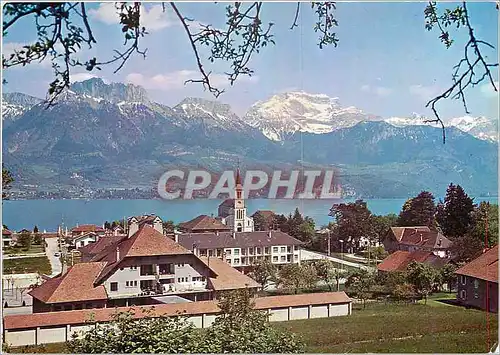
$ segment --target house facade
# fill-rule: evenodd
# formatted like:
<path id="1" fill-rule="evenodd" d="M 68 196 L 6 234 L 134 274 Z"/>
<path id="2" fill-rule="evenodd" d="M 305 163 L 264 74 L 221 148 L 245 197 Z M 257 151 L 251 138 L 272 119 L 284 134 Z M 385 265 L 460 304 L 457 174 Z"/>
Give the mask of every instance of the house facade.
<path id="1" fill-rule="evenodd" d="M 456 271 L 457 279 L 457 302 L 462 305 L 468 307 L 472 307 L 490 311 L 490 312 L 498 313 L 498 251 L 498 245 L 486 251 L 476 259 L 465 265 Z"/>
<path id="2" fill-rule="evenodd" d="M 180 223 L 179 226 L 180 231 L 184 233 L 202 233 L 219 232 L 230 231 L 231 229 L 230 227 L 224 224 L 219 220 L 215 218 L 205 215 L 201 215 L 187 222 Z"/>
<path id="3" fill-rule="evenodd" d="M 70 235 L 73 237 L 79 236 L 92 232 L 99 236 L 105 234 L 105 230 L 101 227 L 96 225 L 90 224 L 85 224 L 83 225 L 78 225 L 70 230 Z"/>
<path id="4" fill-rule="evenodd" d="M 150 226 L 162 234 L 164 233 L 163 228 L 163 222 L 161 218 L 153 214 L 150 215 L 134 216 L 128 219 L 128 236 L 132 236 L 134 234 L 138 231 L 140 227 L 146 225 Z"/>
<path id="5" fill-rule="evenodd" d="M 302 242 L 281 231 L 255 231 L 253 232 L 227 232 L 205 233 L 182 233 L 175 236 L 180 244 L 186 248 L 191 249 L 193 253 L 201 257 L 206 257 L 217 258 L 237 269 L 244 272 L 248 270 L 257 262 L 262 260 L 266 260 L 279 266 L 294 263 L 300 263 Z"/>
<path id="6" fill-rule="evenodd" d="M 30 294 L 33 298 L 33 313 L 88 308 L 98 308 L 122 306 L 156 304 L 163 304 L 162 297 L 175 295 L 191 301 L 216 299 L 218 293 L 227 290 L 243 288 L 257 289 L 261 286 L 250 278 L 217 259 L 205 260 L 162 234 L 154 228 L 146 224 L 130 237 L 101 237 L 98 242 L 86 245 L 80 249 L 83 262 L 74 265 L 66 272 L 33 289 Z M 101 241 L 111 238 L 105 244 Z"/>
<path id="7" fill-rule="evenodd" d="M 3 228 L 2 229 L 2 241 L 4 249 L 6 247 L 14 246 L 16 243 L 16 239 L 11 231 L 7 229 Z"/>
<path id="8" fill-rule="evenodd" d="M 383 237 L 382 242 L 386 251 L 390 253 L 397 251 L 406 251 L 410 252 L 419 251 L 431 252 L 436 255 L 442 258 L 448 257 L 450 253 L 452 242 L 438 231 L 429 230 L 431 229 L 426 226 L 415 226 L 413 227 L 391 227 L 387 234 Z"/>

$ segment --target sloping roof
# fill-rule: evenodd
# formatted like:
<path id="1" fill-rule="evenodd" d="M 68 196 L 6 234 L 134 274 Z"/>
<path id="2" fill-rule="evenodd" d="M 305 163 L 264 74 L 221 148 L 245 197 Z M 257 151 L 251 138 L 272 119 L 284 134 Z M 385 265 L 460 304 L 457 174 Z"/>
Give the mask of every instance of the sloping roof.
<path id="1" fill-rule="evenodd" d="M 137 220 L 139 225 L 142 225 L 148 223 L 153 223 L 155 219 L 160 218 L 161 221 L 161 219 L 159 216 L 153 214 L 149 215 L 135 216 L 129 218 L 128 221 L 129 221 L 134 218 Z"/>
<path id="2" fill-rule="evenodd" d="M 48 280 L 28 293 L 33 297 L 47 303 L 74 302 L 92 300 L 103 300 L 108 298 L 104 286 L 94 286 L 94 281 L 107 263 L 97 262 L 91 263 L 81 263 L 73 265 L 65 274 Z"/>
<path id="3" fill-rule="evenodd" d="M 304 243 L 281 231 L 255 231 L 253 232 L 219 232 L 217 236 L 215 233 L 181 233 L 178 237 L 179 243 L 186 248 L 191 249 L 193 245 L 203 249 L 220 248 L 241 248 L 259 246 L 292 245 L 301 245 Z"/>
<path id="4" fill-rule="evenodd" d="M 234 207 L 234 199 L 227 199 L 223 201 L 219 206 L 219 207 L 221 206 L 225 206 Z"/>
<path id="5" fill-rule="evenodd" d="M 225 290 L 229 290 L 245 288 L 245 287 L 252 288 L 261 287 L 261 285 L 248 276 L 243 274 L 235 269 L 225 262 L 217 258 L 200 257 L 198 258 L 218 276 L 209 279 L 215 291 Z"/>
<path id="6" fill-rule="evenodd" d="M 391 232 L 398 242 L 401 241 L 402 238 L 405 231 L 406 230 L 411 230 L 415 231 L 416 230 L 419 232 L 430 232 L 430 228 L 426 226 L 413 226 L 411 227 L 391 227 Z"/>
<path id="7" fill-rule="evenodd" d="M 72 227 L 71 232 L 75 232 L 79 233 L 84 232 L 102 232 L 105 230 L 101 227 L 96 225 L 90 224 L 84 224 L 86 225 L 81 225 L 73 228 Z"/>
<path id="8" fill-rule="evenodd" d="M 441 258 L 435 255 L 431 252 L 419 251 L 410 252 L 406 251 L 396 251 L 385 258 L 376 268 L 380 271 L 388 272 L 399 271 L 404 271 L 411 262 L 413 261 L 421 263 L 425 263 L 437 268 L 439 268 L 443 266 L 451 260 L 448 258 Z"/>
<path id="9" fill-rule="evenodd" d="M 105 277 L 126 257 L 131 257 L 171 255 L 190 254 L 193 253 L 171 239 L 165 236 L 149 225 L 142 225 L 139 230 L 130 237 L 124 239 L 118 243 L 110 245 L 92 259 L 92 261 L 106 261 L 108 263 L 95 282 L 99 282 Z"/>
<path id="10" fill-rule="evenodd" d="M 2 231 L 2 235 L 11 235 L 12 233 L 11 231 L 7 229 L 3 229 Z"/>
<path id="11" fill-rule="evenodd" d="M 180 223 L 179 226 L 180 228 L 185 230 L 194 232 L 198 231 L 215 230 L 230 230 L 230 227 L 225 225 L 217 219 L 210 217 L 206 215 L 201 215 L 187 222 Z"/>
<path id="12" fill-rule="evenodd" d="M 97 255 L 103 251 L 110 246 L 115 246 L 121 241 L 128 237 L 123 235 L 114 236 L 115 235 L 103 236 L 99 238 L 96 242 L 87 244 L 87 245 L 76 249 L 82 253 L 82 258 L 86 259 L 90 260 L 93 256 Z M 81 260 L 86 261 L 88 260 Z"/>
<path id="13" fill-rule="evenodd" d="M 217 301 L 199 301 L 186 303 L 162 304 L 153 306 L 140 306 L 130 307 L 108 308 L 85 310 L 61 311 L 57 312 L 28 314 L 20 315 L 9 315 L 4 317 L 4 325 L 5 329 L 24 329 L 47 326 L 68 325 L 72 325 L 83 324 L 92 319 L 96 322 L 104 322 L 112 320 L 113 315 L 117 312 L 130 311 L 134 311 L 134 318 L 143 318 L 151 315 L 143 310 L 151 310 L 153 315 L 174 316 L 181 314 L 187 315 L 208 314 L 215 314 L 220 312 Z M 323 293 L 314 293 L 294 295 L 263 297 L 254 298 L 255 305 L 255 309 L 264 311 L 270 308 L 281 307 L 293 307 L 320 304 L 343 304 L 350 303 L 351 299 L 343 292 L 327 292 Z"/>
<path id="14" fill-rule="evenodd" d="M 95 237 L 97 236 L 96 232 L 87 232 L 82 234 L 74 236 L 75 237 L 70 237 L 73 242 L 75 242 L 81 239 L 83 239 L 89 237 Z"/>
<path id="15" fill-rule="evenodd" d="M 499 268 L 498 259 L 499 259 L 498 254 L 499 250 L 497 245 L 492 248 L 488 250 L 481 255 L 477 258 L 473 260 L 456 271 L 456 274 L 460 275 L 464 275 L 479 279 L 498 283 L 498 266 Z"/>
<path id="16" fill-rule="evenodd" d="M 449 249 L 453 243 L 450 240 L 440 233 L 436 231 L 423 231 L 416 229 L 405 228 L 402 237 L 400 241 L 401 244 L 419 246 L 424 248 L 439 249 Z"/>

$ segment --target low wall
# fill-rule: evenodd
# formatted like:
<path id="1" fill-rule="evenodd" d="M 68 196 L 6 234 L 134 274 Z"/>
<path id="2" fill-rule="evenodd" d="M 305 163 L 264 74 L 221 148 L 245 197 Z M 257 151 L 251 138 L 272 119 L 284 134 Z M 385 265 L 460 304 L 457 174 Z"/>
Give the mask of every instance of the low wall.
<path id="1" fill-rule="evenodd" d="M 65 311 L 24 315 L 14 315 L 4 317 L 4 342 L 12 346 L 34 345 L 64 342 L 71 339 L 73 333 L 87 330 L 96 325 L 90 323 L 89 319 L 102 323 L 108 322 L 116 311 L 134 310 L 135 318 L 140 318 L 145 316 L 139 309 L 151 308 L 147 306 L 141 307 L 131 307 L 70 311 Z M 282 321 L 351 315 L 352 305 L 351 301 L 344 292 L 332 292 L 330 293 L 294 295 L 255 298 L 255 308 L 268 313 L 270 321 Z M 207 328 L 214 322 L 219 312 L 216 301 L 201 301 L 182 304 L 167 304 L 154 307 L 154 314 L 175 316 L 180 310 L 193 325 L 199 328 Z"/>

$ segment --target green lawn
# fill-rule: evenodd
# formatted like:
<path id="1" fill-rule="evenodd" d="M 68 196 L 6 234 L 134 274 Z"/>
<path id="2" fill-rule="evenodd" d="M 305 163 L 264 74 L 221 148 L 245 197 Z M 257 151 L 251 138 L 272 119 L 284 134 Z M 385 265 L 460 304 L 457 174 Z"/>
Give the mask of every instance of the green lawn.
<path id="1" fill-rule="evenodd" d="M 3 259 L 3 275 L 8 274 L 15 273 L 13 274 L 26 273 L 34 273 L 38 272 L 44 274 L 51 274 L 51 265 L 46 255 L 42 257 L 16 258 L 17 259 Z"/>
<path id="2" fill-rule="evenodd" d="M 419 353 L 433 352 L 438 353 L 468 353 L 487 352 L 486 314 L 482 311 L 470 310 L 455 306 L 447 306 L 439 307 L 431 305 L 437 300 L 428 300 L 428 305 L 418 304 L 411 305 L 379 304 L 367 304 L 366 309 L 356 306 L 351 316 L 275 323 L 277 326 L 286 328 L 301 335 L 307 346 L 306 353 L 365 353 L 369 352 L 398 353 L 414 352 Z M 491 345 L 498 337 L 498 327 L 496 314 L 490 316 L 490 332 Z"/>
<path id="3" fill-rule="evenodd" d="M 4 253 L 10 255 L 23 255 L 39 253 L 44 253 L 43 247 L 41 245 L 37 245 L 33 244 L 29 249 L 25 249 L 20 247 L 10 247 L 4 248 Z"/>
<path id="4" fill-rule="evenodd" d="M 432 304 L 447 294 L 439 294 L 430 298 L 427 305 L 419 304 L 408 305 L 386 304 L 367 304 L 366 309 L 362 309 L 360 305 L 355 305 L 351 316 L 273 323 L 276 327 L 288 329 L 301 336 L 306 345 L 305 352 L 310 353 L 484 353 L 490 350 L 487 345 L 486 318 L 486 312 L 474 310 L 467 310 L 461 307 L 453 306 L 447 306 L 439 307 Z M 50 344 L 45 346 L 14 348 L 11 352 L 41 353 L 68 352 L 64 344 Z M 497 316 L 490 314 L 490 348 L 498 337 L 498 323 Z"/>

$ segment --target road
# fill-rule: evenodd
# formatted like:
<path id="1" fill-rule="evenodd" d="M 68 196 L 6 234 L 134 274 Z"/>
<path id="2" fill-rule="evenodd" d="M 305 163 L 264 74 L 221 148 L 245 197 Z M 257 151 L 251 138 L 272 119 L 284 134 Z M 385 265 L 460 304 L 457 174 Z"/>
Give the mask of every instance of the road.
<path id="1" fill-rule="evenodd" d="M 373 267 L 369 267 L 365 265 L 357 263 L 326 255 L 312 251 L 304 249 L 302 249 L 301 254 L 301 260 L 310 260 L 327 259 L 344 265 L 359 268 L 369 270 L 373 270 L 374 268 Z"/>
<path id="2" fill-rule="evenodd" d="M 55 276 L 60 273 L 61 273 L 62 269 L 62 265 L 60 260 L 59 257 L 54 256 L 54 254 L 59 252 L 58 242 L 58 238 L 46 238 L 45 241 L 47 242 L 46 253 L 47 256 L 51 265 L 52 271 L 51 277 Z"/>
<path id="3" fill-rule="evenodd" d="M 45 253 L 41 252 L 43 253 L 38 253 L 23 255 L 3 255 L 4 259 L 14 259 L 29 258 L 40 257 L 45 255 Z"/>

